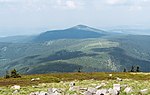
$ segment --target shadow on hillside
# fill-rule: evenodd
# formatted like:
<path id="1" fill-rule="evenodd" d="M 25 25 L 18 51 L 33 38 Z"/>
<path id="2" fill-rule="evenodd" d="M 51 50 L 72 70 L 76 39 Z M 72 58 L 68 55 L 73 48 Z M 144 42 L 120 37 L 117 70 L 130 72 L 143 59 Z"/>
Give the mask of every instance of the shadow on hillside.
<path id="1" fill-rule="evenodd" d="M 78 68 L 82 69 L 83 67 L 81 65 L 73 64 L 69 64 L 65 62 L 54 62 L 56 63 L 51 63 L 44 65 L 40 65 L 27 72 L 27 74 L 39 74 L 44 73 L 48 73 L 52 72 L 50 73 L 61 72 L 75 72 L 76 70 L 76 72 L 80 69 Z"/>
<path id="2" fill-rule="evenodd" d="M 138 59 L 127 54 L 126 51 L 118 47 L 114 47 L 110 48 L 96 48 L 92 49 L 92 51 L 97 52 L 108 52 L 108 54 L 109 54 L 111 59 L 115 62 L 116 65 L 122 65 L 120 66 L 125 67 L 128 68 L 126 69 L 131 68 L 131 66 L 140 66 L 140 68 L 142 71 L 149 72 L 150 70 L 150 62 L 145 60 L 139 59 Z M 121 71 L 123 68 L 120 68 Z"/>
<path id="3" fill-rule="evenodd" d="M 94 54 L 87 54 L 80 51 L 73 51 L 61 50 L 63 51 L 59 51 L 54 54 L 44 58 L 39 58 L 40 62 L 39 60 L 39 63 L 51 61 L 60 60 L 66 60 L 74 58 L 88 56 L 89 57 L 98 55 L 93 53 Z"/>

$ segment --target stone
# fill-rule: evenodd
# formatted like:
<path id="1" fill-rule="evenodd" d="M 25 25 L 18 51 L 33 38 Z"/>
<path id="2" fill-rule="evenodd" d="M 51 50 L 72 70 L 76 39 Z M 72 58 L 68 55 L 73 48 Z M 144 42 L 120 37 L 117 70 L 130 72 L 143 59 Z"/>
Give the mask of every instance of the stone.
<path id="1" fill-rule="evenodd" d="M 31 86 L 34 88 L 40 88 L 40 86 Z"/>
<path id="2" fill-rule="evenodd" d="M 62 93 L 62 90 L 57 88 L 52 88 L 52 92 L 54 93 L 59 92 L 57 93 Z"/>
<path id="3" fill-rule="evenodd" d="M 150 93 L 149 92 L 149 90 L 147 89 L 142 89 L 144 90 L 140 90 L 140 93 L 143 95 Z"/>
<path id="4" fill-rule="evenodd" d="M 90 93 L 95 94 L 97 90 L 96 88 L 90 87 L 89 87 L 87 91 L 92 92 Z"/>
<path id="5" fill-rule="evenodd" d="M 62 83 L 61 84 L 65 82 L 61 81 L 58 83 Z"/>
<path id="6" fill-rule="evenodd" d="M 41 79 L 39 78 L 34 79 L 38 81 Z"/>
<path id="7" fill-rule="evenodd" d="M 72 86 L 74 87 L 70 87 L 69 90 L 70 91 L 79 91 L 80 89 L 80 87 L 78 86 Z"/>
<path id="8" fill-rule="evenodd" d="M 112 77 L 112 74 L 109 74 L 109 77 Z"/>
<path id="9" fill-rule="evenodd" d="M 31 79 L 31 81 L 35 81 L 35 79 Z"/>
<path id="10" fill-rule="evenodd" d="M 48 93 L 51 94 L 53 93 L 53 88 L 48 88 Z"/>
<path id="11" fill-rule="evenodd" d="M 132 88 L 130 87 L 126 87 L 124 90 L 125 94 L 126 92 L 127 94 L 132 92 Z"/>
<path id="12" fill-rule="evenodd" d="M 39 78 L 32 78 L 31 81 L 39 81 L 41 79 Z"/>
<path id="13" fill-rule="evenodd" d="M 19 90 L 15 90 L 12 94 L 16 94 L 19 93 Z"/>
<path id="14" fill-rule="evenodd" d="M 121 88 L 120 84 L 113 84 L 113 89 L 117 90 L 118 91 L 122 90 L 121 89 Z"/>
<path id="15" fill-rule="evenodd" d="M 103 86 L 106 86 L 106 83 L 102 83 L 99 85 Z"/>
<path id="16" fill-rule="evenodd" d="M 103 86 L 99 85 L 94 88 L 99 89 Z"/>
<path id="17" fill-rule="evenodd" d="M 71 87 L 75 86 L 75 82 L 72 82 L 68 85 Z"/>
<path id="18" fill-rule="evenodd" d="M 10 88 L 12 89 L 19 90 L 21 87 L 19 85 L 15 85 Z"/>
<path id="19" fill-rule="evenodd" d="M 119 92 L 117 90 L 110 88 L 108 91 L 110 95 L 119 95 Z"/>
<path id="20" fill-rule="evenodd" d="M 101 90 L 97 90 L 95 95 L 107 95 L 109 93 L 107 89 L 99 89 Z"/>
<path id="21" fill-rule="evenodd" d="M 91 92 L 87 91 L 82 94 L 84 95 L 93 95 Z"/>
<path id="22" fill-rule="evenodd" d="M 122 79 L 118 77 L 117 76 L 117 81 L 122 81 Z"/>

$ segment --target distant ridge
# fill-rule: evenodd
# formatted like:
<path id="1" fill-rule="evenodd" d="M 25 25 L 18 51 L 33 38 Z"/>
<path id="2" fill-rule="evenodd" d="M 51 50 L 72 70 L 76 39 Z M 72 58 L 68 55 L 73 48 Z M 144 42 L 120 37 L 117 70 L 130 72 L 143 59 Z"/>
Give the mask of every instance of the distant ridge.
<path id="1" fill-rule="evenodd" d="M 58 30 L 48 31 L 41 34 L 36 37 L 33 41 L 36 42 L 42 42 L 51 40 L 64 39 L 77 39 L 92 38 L 96 38 L 104 36 L 108 33 L 102 30 L 100 30 L 93 28 L 83 25 L 78 25 L 67 29 L 62 30 Z"/>

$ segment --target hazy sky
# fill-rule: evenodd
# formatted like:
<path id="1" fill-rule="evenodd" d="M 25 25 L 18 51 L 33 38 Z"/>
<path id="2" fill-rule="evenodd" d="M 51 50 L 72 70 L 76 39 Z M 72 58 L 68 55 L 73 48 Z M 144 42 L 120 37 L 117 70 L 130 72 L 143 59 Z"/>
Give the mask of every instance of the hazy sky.
<path id="1" fill-rule="evenodd" d="M 127 25 L 128 26 L 139 26 L 149 28 L 150 26 L 150 0 L 0 0 L 0 36 L 16 35 L 31 34 L 35 34 L 46 31 L 46 30 L 61 29 L 70 27 L 79 24 L 83 24 L 98 28 L 103 28 L 110 27 Z"/>

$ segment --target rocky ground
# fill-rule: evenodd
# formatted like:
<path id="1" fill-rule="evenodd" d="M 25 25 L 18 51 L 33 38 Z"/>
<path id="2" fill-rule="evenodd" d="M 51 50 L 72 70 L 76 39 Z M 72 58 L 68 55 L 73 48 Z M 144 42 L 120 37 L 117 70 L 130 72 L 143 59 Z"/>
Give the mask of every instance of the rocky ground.
<path id="1" fill-rule="evenodd" d="M 150 95 L 150 81 L 149 79 L 145 80 L 137 80 L 125 78 L 115 77 L 117 78 L 102 80 L 91 79 L 87 80 L 76 80 L 76 79 L 69 81 L 63 81 L 48 83 L 42 83 L 23 86 L 22 84 L 22 86 L 15 84 L 17 85 L 13 85 L 1 86 L 0 89 L 0 95 Z M 39 81 L 42 79 L 37 77 L 37 78 L 30 79 L 31 82 L 38 81 Z M 114 75 L 112 74 L 106 74 L 110 77 L 112 77 Z M 136 74 L 133 74 L 133 78 L 135 75 Z M 143 77 L 142 75 L 141 77 Z"/>
<path id="2" fill-rule="evenodd" d="M 71 82 L 66 82 L 62 81 L 59 83 L 42 83 L 38 85 L 28 86 L 25 87 L 17 85 L 5 87 L 1 87 L 0 90 L 0 95 L 36 95 L 150 95 L 150 80 L 144 81 L 143 80 L 139 81 L 138 81 L 127 79 L 106 80 L 100 81 L 94 80 L 90 79 L 92 80 L 85 80 L 81 81 L 75 80 Z"/>

